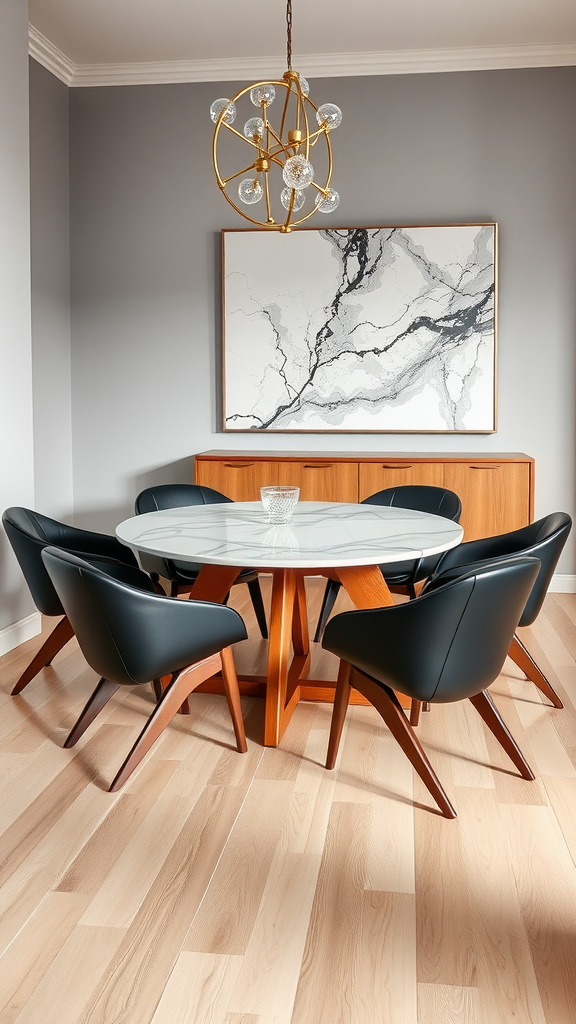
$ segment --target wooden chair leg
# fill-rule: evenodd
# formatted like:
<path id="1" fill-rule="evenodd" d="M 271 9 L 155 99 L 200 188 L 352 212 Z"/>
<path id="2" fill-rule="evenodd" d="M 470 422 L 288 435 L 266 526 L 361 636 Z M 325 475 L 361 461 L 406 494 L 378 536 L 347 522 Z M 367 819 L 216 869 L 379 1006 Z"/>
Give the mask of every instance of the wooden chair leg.
<path id="1" fill-rule="evenodd" d="M 216 654 L 176 674 L 166 689 L 118 772 L 109 788 L 110 793 L 117 791 L 122 787 L 185 700 L 200 684 L 224 668 L 221 654 Z"/>
<path id="2" fill-rule="evenodd" d="M 260 584 L 258 576 L 247 584 L 256 617 L 262 638 L 268 640 L 268 631 Z"/>
<path id="3" fill-rule="evenodd" d="M 76 723 L 64 743 L 64 748 L 69 748 L 75 745 L 118 688 L 121 685 L 102 678 L 89 699 Z"/>
<path id="4" fill-rule="evenodd" d="M 543 674 L 534 660 L 520 639 L 515 635 L 509 648 L 508 655 L 547 698 L 550 700 L 554 707 L 562 709 L 564 706 L 562 701 L 547 679 Z"/>
<path id="5" fill-rule="evenodd" d="M 426 786 L 441 810 L 443 815 L 448 818 L 456 818 L 456 813 L 415 733 L 409 723 L 393 691 L 387 687 L 377 684 L 354 668 L 351 678 L 351 685 L 362 693 L 373 705 L 379 713 Z"/>
<path id="6" fill-rule="evenodd" d="M 326 768 L 330 770 L 334 768 L 338 752 L 343 727 L 348 707 L 351 689 L 350 682 L 351 665 L 341 660 L 336 687 L 327 756 Z"/>
<path id="7" fill-rule="evenodd" d="M 10 695 L 18 695 L 24 688 L 45 666 L 49 665 L 55 656 L 75 634 L 66 616 L 60 620 L 28 666 L 20 676 Z"/>
<path id="8" fill-rule="evenodd" d="M 415 699 L 411 700 L 410 716 L 409 720 L 412 727 L 418 726 L 423 702 Z"/>
<path id="9" fill-rule="evenodd" d="M 522 777 L 531 782 L 535 777 L 519 748 L 504 722 L 491 697 L 487 691 L 483 691 L 469 699 L 481 716 L 488 727 L 497 739 L 519 771 Z"/>
<path id="10" fill-rule="evenodd" d="M 237 743 L 238 751 L 242 753 L 247 752 L 247 746 L 244 725 L 242 716 L 240 695 L 233 655 L 230 647 L 221 650 L 222 666 L 222 676 Z"/>
<path id="11" fill-rule="evenodd" d="M 162 695 L 173 680 L 173 674 L 172 674 L 153 681 L 153 686 L 156 698 L 157 701 L 161 699 Z M 178 710 L 178 714 L 186 715 L 190 715 L 190 706 L 188 701 L 186 698 Z"/>

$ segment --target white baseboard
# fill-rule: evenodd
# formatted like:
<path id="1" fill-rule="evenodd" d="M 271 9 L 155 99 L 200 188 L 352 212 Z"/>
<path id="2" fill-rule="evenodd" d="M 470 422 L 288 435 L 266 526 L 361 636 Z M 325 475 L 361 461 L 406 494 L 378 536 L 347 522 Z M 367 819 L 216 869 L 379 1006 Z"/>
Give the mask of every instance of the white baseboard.
<path id="1" fill-rule="evenodd" d="M 576 575 L 570 574 L 555 574 L 552 579 L 549 589 L 550 592 L 561 593 L 576 593 Z"/>
<path id="2" fill-rule="evenodd" d="M 37 635 L 41 632 L 41 616 L 37 611 L 28 616 L 11 625 L 0 630 L 0 656 L 6 654 L 21 644 Z"/>

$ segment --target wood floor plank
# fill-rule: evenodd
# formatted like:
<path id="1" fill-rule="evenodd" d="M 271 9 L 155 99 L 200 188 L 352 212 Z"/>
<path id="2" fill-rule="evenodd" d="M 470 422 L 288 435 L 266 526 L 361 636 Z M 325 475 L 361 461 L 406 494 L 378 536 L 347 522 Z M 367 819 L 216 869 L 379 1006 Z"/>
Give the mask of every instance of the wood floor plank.
<path id="1" fill-rule="evenodd" d="M 468 988 L 476 985 L 477 972 L 474 928 L 471 919 L 468 885 L 463 881 L 465 865 L 460 816 L 461 796 L 457 808 L 459 817 L 446 828 L 446 820 L 438 814 L 422 811 L 415 815 L 416 918 L 417 922 L 417 978 L 419 982 Z M 415 781 L 415 797 L 425 788 L 419 779 Z"/>
<path id="2" fill-rule="evenodd" d="M 537 808 L 501 807 L 493 790 L 469 790 L 459 810 L 462 834 L 463 860 L 462 884 L 468 883 L 470 918 L 473 928 L 481 1024 L 500 1024 L 513 1018 L 512 1014 L 527 1024 L 546 1024 L 527 935 L 522 925 L 522 916 L 511 862 L 520 851 L 509 852 L 506 841 L 506 830 L 501 823 L 517 812 L 539 812 L 548 809 Z"/>
<path id="3" fill-rule="evenodd" d="M 576 870 L 557 821 L 551 809 L 544 807 L 526 807 L 514 806 L 506 809 L 508 826 L 506 834 L 512 867 L 516 881 L 522 914 L 530 945 L 531 954 L 547 1024 L 571 1024 L 576 1018 L 576 991 L 574 968 L 576 961 L 576 936 L 574 925 L 576 910 Z"/>
<path id="4" fill-rule="evenodd" d="M 348 727 L 345 740 L 341 745 L 338 769 L 338 782 L 334 797 L 337 802 L 371 803 L 372 799 L 375 767 L 378 759 L 379 739 L 385 726 L 373 707 L 363 707 L 358 714 L 346 716 Z"/>
<path id="5" fill-rule="evenodd" d="M 256 1014 L 266 1019 L 278 1016 L 278 1024 L 290 1024 L 312 907 L 324 846 L 336 780 L 330 772 L 307 776 L 308 790 L 301 788 L 293 792 L 281 836 L 273 856 L 257 914 L 246 949 L 234 994 L 227 1008 L 231 1011 Z M 310 751 L 313 743 L 310 738 L 305 750 Z"/>
<path id="6" fill-rule="evenodd" d="M 81 1017 L 82 1009 L 98 985 L 109 964 L 114 961 L 123 938 L 123 932 L 119 929 L 97 929 L 78 926 L 73 931 L 16 1019 L 14 1024 L 76 1024 Z"/>
<path id="7" fill-rule="evenodd" d="M 86 774 L 82 764 L 74 760 L 49 783 L 45 787 L 31 803 L 26 806 L 26 797 L 23 801 L 23 809 L 14 822 L 6 829 L 0 840 L 0 887 L 58 822 L 67 809 L 87 786 Z"/>
<path id="8" fill-rule="evenodd" d="M 362 926 L 362 906 L 365 882 L 366 841 L 369 830 L 370 806 L 346 802 L 333 804 L 311 917 L 291 1024 L 351 1024 L 355 1019 L 355 1004 L 357 992 L 355 985 Z"/>
<path id="9" fill-rule="evenodd" d="M 178 958 L 152 1020 L 152 1024 L 221 1024 L 226 1016 L 226 1008 L 231 997 L 242 962 L 242 957 L 202 953 L 182 952 Z"/>
<path id="10" fill-rule="evenodd" d="M 181 951 L 184 938 L 203 898 L 224 844 L 231 830 L 245 795 L 239 788 L 207 787 L 195 805 L 155 880 L 94 992 L 78 1018 L 78 1024 L 144 1024 L 150 1021 L 161 997 L 167 980 Z"/>
<path id="11" fill-rule="evenodd" d="M 490 761 L 486 740 L 486 733 L 481 719 L 469 701 L 462 701 L 454 705 L 449 705 L 452 766 L 452 776 L 455 787 L 465 787 L 494 789 L 495 784 L 494 773 L 489 765 Z"/>
<path id="12" fill-rule="evenodd" d="M 52 742 L 46 740 L 29 755 L 20 754 L 9 772 L 5 775 L 3 783 L 2 816 L 2 830 L 7 829 L 12 825 L 26 807 L 38 799 L 46 787 L 62 772 L 63 766 L 74 758 L 74 753 L 69 751 L 63 754 Z"/>
<path id="13" fill-rule="evenodd" d="M 456 986 L 425 984 L 418 984 L 418 1024 L 480 1024 L 480 1010 L 477 989 Z"/>
<path id="14" fill-rule="evenodd" d="M 256 778 L 261 779 L 291 781 L 295 780 L 299 770 L 301 758 L 317 713 L 317 706 L 313 704 L 301 704 L 294 713 L 278 748 L 265 748 L 256 773 Z"/>
<path id="15" fill-rule="evenodd" d="M 173 776 L 177 766 L 175 762 L 156 762 L 146 766 L 142 773 L 146 782 L 140 793 L 123 793 L 81 850 L 64 875 L 57 887 L 58 891 L 83 893 L 94 896 L 102 886 L 132 837 L 164 788 Z"/>
<path id="16" fill-rule="evenodd" d="M 39 984 L 62 947 L 78 923 L 87 903 L 87 896 L 69 893 L 48 893 L 17 936 L 0 959 L 0 1019 L 3 1024 L 12 1024 Z"/>
<path id="17" fill-rule="evenodd" d="M 289 782 L 273 782 L 255 779 L 251 786 L 240 814 L 217 867 L 204 901 L 188 935 L 184 947 L 187 951 L 215 953 L 240 954 L 245 952 L 258 910 L 275 850 L 279 841 L 284 820 L 291 801 L 294 785 Z"/>
<path id="18" fill-rule="evenodd" d="M 562 644 L 572 661 L 576 661 L 576 602 L 574 602 L 574 595 L 564 595 L 552 594 L 547 602 L 546 615 L 538 619 L 538 626 L 550 646 L 555 643 Z M 560 661 L 561 651 L 558 646 L 554 652 L 554 660 L 559 664 L 570 664 L 563 659 Z"/>
<path id="19" fill-rule="evenodd" d="M 414 836 L 414 776 L 411 764 L 387 728 L 381 724 L 373 751 L 372 778 L 370 785 L 364 792 L 363 800 L 371 806 L 370 832 L 367 840 L 365 885 L 367 890 L 384 892 L 415 893 Z M 338 775 L 340 780 L 342 768 Z"/>
<path id="20" fill-rule="evenodd" d="M 190 814 L 192 804 L 186 797 L 174 796 L 169 792 L 163 792 L 157 799 L 114 864 L 86 910 L 81 921 L 83 925 L 126 928 L 130 925 Z"/>
<path id="21" fill-rule="evenodd" d="M 530 702 L 523 698 L 526 684 L 516 680 L 509 680 L 510 691 L 515 700 L 515 707 L 529 745 L 533 771 L 540 775 L 576 777 L 576 768 L 563 748 L 556 740 L 555 729 L 551 719 L 552 714 L 563 714 L 555 709 L 551 710 L 538 701 Z"/>
<path id="22" fill-rule="evenodd" d="M 547 777 L 543 782 L 546 792 L 565 841 L 574 863 L 576 864 L 576 779 L 562 777 L 558 778 Z"/>
<path id="23" fill-rule="evenodd" d="M 5 883 L 0 893 L 0 952 L 6 948 L 39 905 L 46 894 L 54 889 L 74 858 L 107 813 L 111 805 L 107 794 L 97 790 L 84 789 L 78 797 L 40 844 L 26 857 Z"/>
<path id="24" fill-rule="evenodd" d="M 223 1024 L 268 1024 L 264 1022 L 260 1016 L 249 1014 L 242 1014 L 230 1013 L 225 1016 Z M 276 1022 L 271 1022 L 271 1024 L 276 1024 Z"/>
<path id="25" fill-rule="evenodd" d="M 358 952 L 358 966 L 354 985 L 353 1010 L 349 1023 L 366 1024 L 417 1024 L 416 941 L 415 898 L 408 894 L 373 892 L 365 891 L 362 901 L 362 927 Z"/>

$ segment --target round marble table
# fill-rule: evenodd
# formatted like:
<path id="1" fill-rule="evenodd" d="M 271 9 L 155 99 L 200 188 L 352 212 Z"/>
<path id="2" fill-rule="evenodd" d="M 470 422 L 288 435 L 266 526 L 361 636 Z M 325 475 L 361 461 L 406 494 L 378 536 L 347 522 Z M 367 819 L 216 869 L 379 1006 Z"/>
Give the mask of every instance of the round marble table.
<path id="1" fill-rule="evenodd" d="M 120 523 L 116 531 L 118 539 L 135 551 L 158 555 L 183 563 L 199 563 L 203 565 L 189 597 L 222 602 L 242 568 L 249 567 L 273 573 L 264 744 L 277 746 L 300 696 L 299 685 L 308 668 L 310 654 L 304 586 L 304 575 L 323 575 L 339 579 L 358 608 L 381 607 L 393 601 L 378 564 L 414 559 L 445 551 L 461 542 L 463 530 L 458 524 L 440 517 L 407 509 L 361 504 L 300 502 L 288 526 L 270 525 L 260 502 L 203 505 L 143 514 Z"/>

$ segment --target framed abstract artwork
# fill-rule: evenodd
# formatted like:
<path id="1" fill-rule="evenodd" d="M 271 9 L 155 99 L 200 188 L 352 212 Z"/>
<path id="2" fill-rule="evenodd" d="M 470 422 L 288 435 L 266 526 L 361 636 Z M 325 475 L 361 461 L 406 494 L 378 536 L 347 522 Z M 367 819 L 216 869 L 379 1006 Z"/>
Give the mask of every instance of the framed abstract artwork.
<path id="1" fill-rule="evenodd" d="M 488 433 L 496 430 L 496 341 L 497 229 L 496 223 L 439 226 L 305 229 L 286 234 L 257 230 L 223 231 L 223 410 L 225 431 L 308 432 L 431 432 Z"/>

